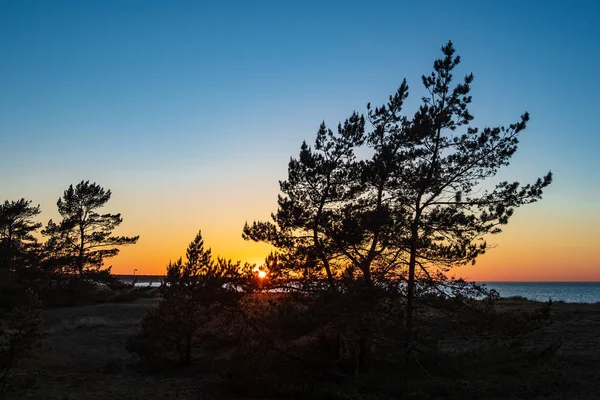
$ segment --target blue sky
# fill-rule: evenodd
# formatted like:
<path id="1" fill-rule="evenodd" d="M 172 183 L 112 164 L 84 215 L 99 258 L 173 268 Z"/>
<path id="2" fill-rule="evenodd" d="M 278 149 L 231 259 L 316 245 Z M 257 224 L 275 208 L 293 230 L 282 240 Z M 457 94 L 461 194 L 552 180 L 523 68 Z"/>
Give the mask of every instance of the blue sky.
<path id="1" fill-rule="evenodd" d="M 597 123 L 600 61 L 599 1 L 454 2 L 266 1 L 215 2 L 157 1 L 6 1 L 0 3 L 0 194 L 5 198 L 27 197 L 42 205 L 44 221 L 55 216 L 55 201 L 69 184 L 88 178 L 114 191 L 112 205 L 125 216 L 124 230 L 142 235 L 138 248 L 116 264 L 130 263 L 134 255 L 148 254 L 165 240 L 156 230 L 171 232 L 173 250 L 147 257 L 162 266 L 202 228 L 222 252 L 249 254 L 251 244 L 240 243 L 240 229 L 246 219 L 265 218 L 276 206 L 277 180 L 285 178 L 287 163 L 304 139 L 312 141 L 322 119 L 334 126 L 355 110 L 364 111 L 366 103 L 382 104 L 406 76 L 412 91 L 406 112 L 413 113 L 422 94 L 420 76 L 429 72 L 441 46 L 451 38 L 463 59 L 459 74 L 475 73 L 473 113 L 479 126 L 514 123 L 523 111 L 531 112 L 531 122 L 506 178 L 532 180 L 552 169 L 556 179 L 543 202 L 531 207 L 538 221 L 557 219 L 563 222 L 543 227 L 543 232 L 562 230 L 561 236 L 547 237 L 547 241 L 565 242 L 565 236 L 582 235 L 582 243 L 599 235 L 600 162 L 596 154 L 600 147 Z M 520 219 L 524 227 L 534 220 Z"/>

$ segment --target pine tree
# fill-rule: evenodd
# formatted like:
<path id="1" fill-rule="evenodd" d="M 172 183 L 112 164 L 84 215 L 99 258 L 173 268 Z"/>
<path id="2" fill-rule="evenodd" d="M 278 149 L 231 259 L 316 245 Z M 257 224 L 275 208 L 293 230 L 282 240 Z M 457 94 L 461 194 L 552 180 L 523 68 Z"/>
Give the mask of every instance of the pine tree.
<path id="1" fill-rule="evenodd" d="M 82 181 L 74 187 L 71 184 L 57 203 L 58 210 L 63 219 L 58 224 L 50 220 L 43 232 L 61 246 L 66 261 L 80 276 L 86 271 L 99 271 L 103 264 L 104 259 L 116 256 L 119 252 L 119 247 L 124 245 L 135 244 L 140 237 L 113 236 L 112 231 L 123 222 L 121 214 L 101 214 L 96 211 L 105 206 L 111 197 L 111 192 L 94 183 L 87 181 Z"/>
<path id="2" fill-rule="evenodd" d="M 364 141 L 365 118 L 355 113 L 342 124 L 339 125 L 336 134 L 323 123 L 319 128 L 313 149 L 303 141 L 299 157 L 290 159 L 288 167 L 288 179 L 279 183 L 282 195 L 278 196 L 279 208 L 277 214 L 272 215 L 272 222 L 256 222 L 244 225 L 243 236 L 245 240 L 265 241 L 275 246 L 279 251 L 277 265 L 283 265 L 288 269 L 294 269 L 293 277 L 314 280 L 326 280 L 331 290 L 336 288 L 335 280 L 342 273 L 335 259 L 339 256 L 339 249 L 332 240 L 329 228 L 332 224 L 333 212 L 345 201 L 352 197 L 353 165 L 355 158 L 354 149 Z M 269 271 L 275 275 L 277 271 Z"/>
<path id="3" fill-rule="evenodd" d="M 459 84 L 454 84 L 453 70 L 461 63 L 451 41 L 442 48 L 443 57 L 434 61 L 434 72 L 421 78 L 429 96 L 422 98 L 422 104 L 408 124 L 404 118 L 400 133 L 395 141 L 398 145 L 398 163 L 394 171 L 397 176 L 396 184 L 390 191 L 390 197 L 399 214 L 406 216 L 406 228 L 398 236 L 402 246 L 408 254 L 407 301 L 406 329 L 409 342 L 413 329 L 413 316 L 417 267 L 429 281 L 437 271 L 446 271 L 453 267 L 474 262 L 486 249 L 485 235 L 501 233 L 501 225 L 507 224 L 515 209 L 522 205 L 535 202 L 541 198 L 543 189 L 553 181 L 551 171 L 531 184 L 504 181 L 494 185 L 489 182 L 501 168 L 507 166 L 518 147 L 520 133 L 524 130 L 529 119 L 528 113 L 524 113 L 519 121 L 508 126 L 477 128 L 472 125 L 473 117 L 467 109 L 472 100 L 470 92 L 474 74 L 468 74 Z M 389 105 L 370 111 L 369 116 L 376 130 L 385 120 L 396 118 Z M 382 128 L 383 133 L 393 137 L 396 131 Z"/>
<path id="4" fill-rule="evenodd" d="M 187 248 L 185 260 L 181 258 L 174 262 L 169 262 L 162 290 L 163 297 L 157 306 L 148 310 L 141 322 L 139 331 L 129 337 L 127 346 L 129 351 L 138 355 L 146 363 L 160 362 L 156 359 L 164 356 L 173 351 L 177 356 L 177 361 L 182 364 L 191 364 L 195 350 L 204 347 L 211 342 L 218 342 L 226 332 L 221 332 L 216 322 L 227 307 L 234 306 L 246 290 L 251 289 L 252 279 L 252 266 L 220 258 L 213 260 L 211 249 L 205 249 L 201 231 L 196 236 Z"/>
<path id="5" fill-rule="evenodd" d="M 392 288 L 391 292 L 403 292 L 406 299 L 405 340 L 410 344 L 414 327 L 414 312 L 417 287 L 434 286 L 447 280 L 444 273 L 457 266 L 472 263 L 485 252 L 487 235 L 501 233 L 501 226 L 508 223 L 517 207 L 541 200 L 543 190 L 553 181 L 551 172 L 529 184 L 504 181 L 494 185 L 493 179 L 502 167 L 506 167 L 518 148 L 519 139 L 530 118 L 525 112 L 518 122 L 505 126 L 479 128 L 472 125 L 474 117 L 470 113 L 472 74 L 467 74 L 461 82 L 455 83 L 453 74 L 460 61 L 449 41 L 442 49 L 443 56 L 434 62 L 432 73 L 421 78 L 427 93 L 418 109 L 411 118 L 404 113 L 404 103 L 410 93 L 405 79 L 385 105 L 374 108 L 367 106 L 368 129 L 364 127 L 365 117 L 353 113 L 335 136 L 322 125 L 313 150 L 303 142 L 299 157 L 290 161 L 287 180 L 280 183 L 279 207 L 271 222 L 256 222 L 244 225 L 244 239 L 268 242 L 278 249 L 276 268 L 282 271 L 327 271 L 327 278 L 337 280 L 331 287 L 337 286 L 347 278 L 346 282 L 360 281 L 367 288 Z M 360 160 L 353 155 L 359 153 L 372 155 Z M 368 297 L 372 299 L 376 292 L 370 289 Z"/>
<path id="6" fill-rule="evenodd" d="M 15 201 L 6 201 L 0 205 L 0 269 L 6 271 L 25 266 L 25 264 L 31 264 L 27 261 L 38 246 L 38 242 L 34 234 L 42 225 L 33 219 L 40 214 L 40 205 L 33 206 L 31 201 L 23 199 Z"/>

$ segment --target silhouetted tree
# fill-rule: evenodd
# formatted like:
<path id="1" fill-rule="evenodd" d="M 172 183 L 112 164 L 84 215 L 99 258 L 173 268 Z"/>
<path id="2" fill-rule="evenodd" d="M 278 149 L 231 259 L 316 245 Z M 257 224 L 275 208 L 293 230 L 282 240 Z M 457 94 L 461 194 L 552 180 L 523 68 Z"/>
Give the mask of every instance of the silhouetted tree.
<path id="1" fill-rule="evenodd" d="M 54 277 L 58 279 L 62 279 L 65 269 L 71 265 L 72 261 L 70 250 L 65 246 L 58 235 L 54 235 L 49 237 L 43 245 L 41 251 L 41 267 L 46 274 L 50 277 Z"/>
<path id="2" fill-rule="evenodd" d="M 354 112 L 334 136 L 323 124 L 318 132 L 314 151 L 303 143 L 299 158 L 290 160 L 287 181 L 281 182 L 278 211 L 272 215 L 273 222 L 257 222 L 245 225 L 243 235 L 246 240 L 264 241 L 274 245 L 285 257 L 278 257 L 277 269 L 297 271 L 313 268 L 317 259 L 322 270 L 334 264 L 339 274 L 328 273 L 329 278 L 347 278 L 352 283 L 357 272 L 365 287 L 367 310 L 372 309 L 377 291 L 372 287 L 385 287 L 404 292 L 406 297 L 405 330 L 407 344 L 412 341 L 416 285 L 420 279 L 428 287 L 446 279 L 443 273 L 456 266 L 474 262 L 486 249 L 485 235 L 500 233 L 500 226 L 507 223 L 517 207 L 540 200 L 543 189 L 553 181 L 551 172 L 531 184 L 502 182 L 494 185 L 490 181 L 502 166 L 506 166 L 517 149 L 519 134 L 525 129 L 529 116 L 526 112 L 517 123 L 507 126 L 479 128 L 472 126 L 473 117 L 469 111 L 472 74 L 456 85 L 453 80 L 453 71 L 460 61 L 451 42 L 442 47 L 443 57 L 435 60 L 432 74 L 421 77 L 427 93 L 412 119 L 402 114 L 409 87 L 405 80 L 385 105 L 373 109 L 367 105 L 370 130 L 364 130 L 364 118 Z M 365 144 L 368 150 L 360 153 L 372 155 L 362 160 L 355 160 L 354 153 Z"/>
<path id="3" fill-rule="evenodd" d="M 23 199 L 15 201 L 6 201 L 0 205 L 0 269 L 4 271 L 12 270 L 19 266 L 24 266 L 26 260 L 36 248 L 38 244 L 37 240 L 34 234 L 43 224 L 34 221 L 35 217 L 40 214 L 40 205 L 32 206 L 31 201 Z"/>
<path id="4" fill-rule="evenodd" d="M 129 351 L 138 355 L 147 364 L 160 361 L 160 357 L 165 357 L 170 353 L 176 353 L 179 364 L 191 364 L 194 350 L 223 339 L 227 332 L 215 330 L 216 321 L 221 320 L 224 307 L 234 305 L 243 293 L 252 289 L 253 266 L 219 258 L 215 261 L 212 257 L 211 249 L 205 249 L 200 231 L 187 248 L 185 262 L 182 258 L 168 264 L 164 283 L 162 287 L 163 298 L 157 306 L 149 310 L 141 322 L 140 329 L 129 337 L 127 346 Z"/>
<path id="5" fill-rule="evenodd" d="M 204 241 L 200 231 L 189 245 L 186 251 L 186 262 L 184 263 L 181 257 L 176 263 L 169 262 L 163 288 L 167 297 L 169 292 L 176 291 L 183 287 L 195 287 L 202 284 L 206 284 L 209 277 L 213 276 L 218 277 L 219 275 L 215 267 L 216 266 L 211 253 L 211 249 L 204 249 Z"/>
<path id="6" fill-rule="evenodd" d="M 390 136 L 397 145 L 398 161 L 393 173 L 397 176 L 395 187 L 390 190 L 390 197 L 404 219 L 406 228 L 398 236 L 398 244 L 408 252 L 407 310 L 406 321 L 407 342 L 411 340 L 413 325 L 414 297 L 417 266 L 428 278 L 437 270 L 446 271 L 452 267 L 475 261 L 487 249 L 483 235 L 501 233 L 500 225 L 507 224 L 516 207 L 541 199 L 543 189 L 551 183 L 553 174 L 549 173 L 532 184 L 521 185 L 517 182 L 501 182 L 493 186 L 487 180 L 494 177 L 500 168 L 508 165 L 510 159 L 517 149 L 519 133 L 524 129 L 529 118 L 528 113 L 523 114 L 520 121 L 508 126 L 478 128 L 471 125 L 473 118 L 468 109 L 471 100 L 470 91 L 473 75 L 467 75 L 461 83 L 453 84 L 453 71 L 460 61 L 451 42 L 442 47 L 443 57 L 434 61 L 434 72 L 421 78 L 428 93 L 412 120 L 399 116 L 391 103 L 369 111 L 369 118 L 379 136 Z M 407 89 L 401 87 L 396 97 L 407 96 Z"/>
<path id="7" fill-rule="evenodd" d="M 110 200 L 111 192 L 94 183 L 87 181 L 82 181 L 74 187 L 71 184 L 57 203 L 58 210 L 63 219 L 58 223 L 54 223 L 51 219 L 42 233 L 54 240 L 54 246 L 60 246 L 64 263 L 68 263 L 81 276 L 86 270 L 97 271 L 102 267 L 105 258 L 116 256 L 119 252 L 119 246 L 137 243 L 138 237 L 113 236 L 112 231 L 121 224 L 123 220 L 120 214 L 101 214 L 96 211 L 102 207 Z"/>
<path id="8" fill-rule="evenodd" d="M 313 149 L 303 141 L 298 159 L 292 158 L 288 165 L 288 179 L 279 183 L 282 194 L 278 196 L 279 208 L 277 214 L 272 215 L 272 222 L 255 222 L 244 226 L 243 239 L 268 242 L 278 249 L 278 265 L 285 265 L 285 270 L 296 272 L 291 277 L 314 280 L 325 279 L 331 289 L 335 289 L 337 280 L 346 266 L 336 262 L 341 253 L 339 247 L 333 240 L 330 229 L 334 215 L 344 203 L 352 198 L 356 171 L 354 149 L 364 142 L 364 118 L 355 113 L 342 124 L 339 124 L 336 134 L 322 122 Z M 270 272 L 275 276 L 280 272 L 271 268 Z"/>

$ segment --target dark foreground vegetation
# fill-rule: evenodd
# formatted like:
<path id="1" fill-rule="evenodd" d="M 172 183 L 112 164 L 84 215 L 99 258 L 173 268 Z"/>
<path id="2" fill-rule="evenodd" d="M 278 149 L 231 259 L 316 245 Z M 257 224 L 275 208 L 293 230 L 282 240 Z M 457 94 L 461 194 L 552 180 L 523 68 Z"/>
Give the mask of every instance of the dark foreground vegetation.
<path id="1" fill-rule="evenodd" d="M 409 87 L 405 80 L 385 105 L 368 109 L 366 116 L 354 113 L 333 132 L 322 123 L 312 148 L 303 142 L 299 157 L 289 160 L 288 179 L 281 182 L 277 210 L 270 221 L 247 223 L 242 231 L 244 239 L 269 243 L 275 250 L 260 267 L 213 256 L 198 232 L 183 258 L 168 264 L 161 289 L 126 287 L 104 268 L 105 260 L 118 254 L 120 246 L 136 243 L 138 237 L 114 236 L 113 231 L 122 221 L 120 214 L 99 214 L 112 193 L 87 180 L 67 189 L 57 203 L 62 221 L 49 221 L 41 232 L 47 241 L 40 243 L 34 233 L 42 226 L 33 219 L 41 212 L 27 200 L 6 201 L 0 210 L 2 338 L 0 377 L 4 393 L 14 398 L 214 398 L 329 399 L 532 398 L 597 397 L 597 378 L 584 380 L 597 359 L 595 352 L 577 354 L 583 343 L 596 344 L 583 328 L 584 314 L 596 319 L 594 307 L 500 301 L 496 292 L 446 275 L 451 268 L 475 262 L 487 249 L 485 236 L 499 233 L 518 207 L 538 201 L 553 178 L 550 173 L 531 184 L 492 182 L 500 168 L 508 165 L 530 116 L 526 113 L 510 126 L 474 128 L 469 110 L 471 73 L 456 84 L 452 74 L 461 61 L 449 42 L 429 75 L 422 78 L 427 93 L 411 118 L 402 114 Z M 561 336 L 577 329 L 578 341 Z"/>
<path id="2" fill-rule="evenodd" d="M 127 337 L 135 328 L 148 307 L 155 307 L 157 299 L 142 299 L 127 303 L 110 303 L 64 308 L 53 308 L 44 311 L 46 334 L 37 359 L 26 363 L 14 371 L 6 398 L 11 399 L 191 399 L 300 399 L 389 399 L 393 398 L 516 399 L 596 399 L 600 394 L 600 340 L 596 334 L 600 329 L 600 306 L 587 304 L 553 304 L 549 317 L 532 330 L 520 330 L 517 324 L 545 306 L 534 302 L 501 300 L 495 306 L 508 322 L 505 328 L 519 331 L 475 335 L 476 331 L 456 329 L 456 322 L 449 317 L 439 320 L 441 327 L 432 327 L 439 339 L 435 352 L 420 355 L 420 361 L 432 377 L 416 366 L 404 396 L 398 394 L 401 390 L 401 362 L 383 363 L 369 377 L 334 376 L 303 366 L 299 368 L 295 360 L 282 353 L 247 360 L 252 366 L 267 361 L 280 364 L 280 368 L 266 375 L 264 371 L 242 363 L 231 353 L 217 352 L 209 357 L 200 354 L 190 366 L 174 366 L 170 364 L 157 364 L 152 372 L 140 368 L 139 359 L 126 351 Z M 298 346 L 293 354 L 321 356 L 308 336 L 305 344 Z M 287 375 L 286 379 L 274 379 L 278 373 Z"/>

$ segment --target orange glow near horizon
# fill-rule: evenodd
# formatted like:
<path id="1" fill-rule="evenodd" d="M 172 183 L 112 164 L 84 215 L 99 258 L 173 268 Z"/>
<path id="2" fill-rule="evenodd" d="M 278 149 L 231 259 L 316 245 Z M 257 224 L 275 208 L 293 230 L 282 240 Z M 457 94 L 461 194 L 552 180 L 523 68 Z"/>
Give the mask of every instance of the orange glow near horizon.
<path id="1" fill-rule="evenodd" d="M 545 221 L 543 210 L 533 211 L 534 206 L 529 214 L 524 213 L 504 228 L 504 232 L 487 238 L 491 248 L 478 259 L 476 264 L 463 266 L 451 271 L 455 276 L 481 282 L 504 281 L 600 281 L 600 248 L 596 246 L 595 241 L 599 236 L 594 231 L 600 222 L 583 224 L 582 221 L 562 221 L 558 219 L 552 222 Z M 135 267 L 138 274 L 159 275 L 164 274 L 167 263 L 184 255 L 187 245 L 193 238 L 198 229 L 189 227 L 176 234 L 168 235 L 155 231 L 140 232 L 140 240 L 137 245 L 122 248 L 120 256 L 107 260 L 106 265 L 113 265 L 113 273 L 130 275 Z M 244 241 L 241 237 L 241 227 L 235 225 L 229 230 L 221 229 L 213 230 L 214 226 L 206 224 L 207 228 L 202 230 L 206 248 L 210 247 L 214 256 L 219 256 L 250 263 L 259 266 L 272 249 L 267 244 Z M 582 226 L 587 226 L 589 230 L 584 230 Z"/>
<path id="2" fill-rule="evenodd" d="M 203 192 L 194 192 L 182 197 L 169 197 L 166 190 L 149 193 L 139 191 L 132 193 L 124 188 L 114 191 L 124 197 L 116 195 L 108 211 L 123 213 L 124 222 L 115 233 L 119 235 L 141 235 L 137 245 L 123 247 L 119 256 L 105 261 L 115 274 L 132 274 L 135 268 L 140 275 L 163 275 L 169 261 L 184 256 L 186 247 L 201 228 L 206 248 L 211 248 L 213 256 L 261 265 L 272 249 L 268 244 L 244 241 L 241 236 L 244 221 L 267 220 L 276 206 L 277 181 L 269 185 L 252 184 L 251 177 L 245 177 L 240 186 L 222 187 L 219 196 L 212 197 Z M 575 214 L 564 203 L 571 200 L 549 195 L 538 203 L 522 207 L 500 234 L 488 237 L 489 250 L 477 260 L 476 266 L 464 266 L 451 271 L 455 276 L 477 281 L 600 281 L 600 248 L 597 244 L 600 233 L 600 215 L 589 210 L 579 210 Z M 49 204 L 42 209 L 51 209 L 53 204 Z M 134 207 L 145 202 L 145 207 Z M 151 203 L 146 202 L 149 197 L 153 199 Z M 246 198 L 246 193 L 254 193 Z"/>

